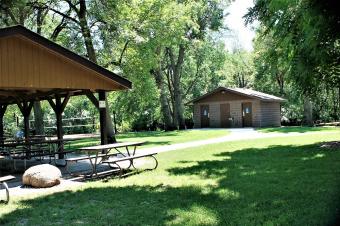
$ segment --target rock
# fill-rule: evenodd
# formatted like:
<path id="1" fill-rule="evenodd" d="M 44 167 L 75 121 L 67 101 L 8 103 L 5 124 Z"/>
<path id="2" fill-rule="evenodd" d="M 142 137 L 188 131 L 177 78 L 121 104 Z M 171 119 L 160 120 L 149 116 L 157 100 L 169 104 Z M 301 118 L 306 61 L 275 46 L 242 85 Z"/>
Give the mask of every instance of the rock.
<path id="1" fill-rule="evenodd" d="M 45 188 L 54 186 L 60 184 L 60 180 L 62 175 L 60 170 L 56 167 L 48 164 L 44 164 L 40 165 L 34 166 L 26 170 L 23 176 L 23 184 L 26 185 L 30 185 L 37 188 Z"/>

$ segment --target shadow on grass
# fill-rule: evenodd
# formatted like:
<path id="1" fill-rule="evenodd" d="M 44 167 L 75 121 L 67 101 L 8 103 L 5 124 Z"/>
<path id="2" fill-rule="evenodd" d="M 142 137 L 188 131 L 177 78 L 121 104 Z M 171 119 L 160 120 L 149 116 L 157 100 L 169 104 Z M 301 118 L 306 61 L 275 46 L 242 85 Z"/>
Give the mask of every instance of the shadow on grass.
<path id="1" fill-rule="evenodd" d="M 280 127 L 264 128 L 258 129 L 258 131 L 263 132 L 274 132 L 287 133 L 296 132 L 301 133 L 323 131 L 328 131 L 333 130 L 336 128 L 328 127 L 307 127 L 294 126 L 290 127 Z"/>
<path id="2" fill-rule="evenodd" d="M 171 174 L 166 180 L 171 183 L 172 176 L 187 178 L 186 176 L 195 176 L 203 180 L 213 179 L 217 184 L 204 186 L 197 185 L 173 187 L 164 185 L 159 180 L 160 186 L 135 186 L 90 188 L 74 192 L 64 192 L 29 200 L 19 201 L 25 208 L 15 210 L 3 216 L 0 220 L 0 225 L 45 225 L 50 222 L 54 224 L 71 225 L 81 224 L 88 225 L 164 225 L 168 224 L 187 225 L 330 225 L 336 223 L 336 211 L 339 207 L 340 155 L 339 151 L 332 151 L 322 150 L 316 145 L 294 146 L 273 146 L 263 149 L 250 148 L 232 152 L 224 152 L 214 155 L 214 160 L 190 161 L 181 161 L 192 165 L 166 169 Z"/>
<path id="3" fill-rule="evenodd" d="M 68 191 L 30 200 L 21 201 L 27 208 L 16 210 L 6 215 L 0 219 L 0 225 L 18 225 L 22 224 L 33 225 L 51 225 L 49 224 L 61 225 L 163 225 L 167 222 L 172 222 L 181 225 L 196 219 L 190 219 L 191 217 L 198 218 L 200 214 L 209 215 L 203 222 L 207 225 L 212 224 L 220 224 L 215 215 L 211 211 L 215 205 L 213 200 L 219 199 L 215 194 L 207 194 L 203 195 L 197 187 L 175 188 L 160 185 L 155 187 L 147 186 L 108 187 L 104 188 L 90 188 L 82 191 L 72 192 Z M 179 213 L 181 218 L 176 219 Z M 191 215 L 185 216 L 190 211 Z"/>
<path id="4" fill-rule="evenodd" d="M 146 141 L 144 145 L 153 146 L 160 146 L 165 145 L 169 145 L 172 143 L 169 141 Z"/>
<path id="5" fill-rule="evenodd" d="M 177 131 L 172 131 L 168 132 L 160 131 L 146 131 L 144 132 L 130 132 L 121 134 L 117 134 L 117 139 L 134 138 L 155 137 L 172 136 L 177 136 L 182 135 Z"/>
<path id="6" fill-rule="evenodd" d="M 227 208 L 228 219 L 240 219 L 233 222 L 238 225 L 268 224 L 279 225 L 331 225 L 339 221 L 336 218 L 339 213 L 340 201 L 339 195 L 340 191 L 340 150 L 320 149 L 319 144 L 295 146 L 286 145 L 280 146 L 273 146 L 263 149 L 252 148 L 239 150 L 234 152 L 225 152 L 214 155 L 218 160 L 198 161 L 188 166 L 179 167 L 168 169 L 169 174 L 177 176 L 197 176 L 203 179 L 218 179 L 217 185 L 211 192 L 228 196 L 228 191 L 236 191 L 239 195 L 238 199 L 226 201 L 227 206 L 234 206 L 235 210 Z M 181 161 L 181 163 L 190 163 L 190 161 Z M 219 208 L 217 204 L 215 209 Z"/>

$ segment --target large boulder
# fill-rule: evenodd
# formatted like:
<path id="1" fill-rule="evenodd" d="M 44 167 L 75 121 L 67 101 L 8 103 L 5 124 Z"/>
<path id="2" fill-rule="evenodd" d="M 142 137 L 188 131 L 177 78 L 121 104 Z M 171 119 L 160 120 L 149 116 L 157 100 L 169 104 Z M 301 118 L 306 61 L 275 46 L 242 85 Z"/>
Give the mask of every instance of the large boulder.
<path id="1" fill-rule="evenodd" d="M 60 180 L 62 175 L 60 170 L 56 167 L 52 165 L 47 164 L 43 164 L 41 165 L 33 166 L 26 170 L 23 176 L 23 184 L 25 185 L 29 185 L 38 188 L 45 188 L 54 186 L 60 184 Z"/>

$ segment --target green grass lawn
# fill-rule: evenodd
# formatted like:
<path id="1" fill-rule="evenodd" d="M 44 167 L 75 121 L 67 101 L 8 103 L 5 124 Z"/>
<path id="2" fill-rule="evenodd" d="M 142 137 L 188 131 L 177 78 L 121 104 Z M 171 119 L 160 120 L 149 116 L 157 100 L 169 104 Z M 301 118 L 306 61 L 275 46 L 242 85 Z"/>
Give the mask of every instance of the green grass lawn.
<path id="1" fill-rule="evenodd" d="M 340 127 L 329 126 L 319 127 L 311 127 L 295 126 L 291 126 L 289 127 L 276 127 L 262 128 L 258 128 L 257 131 L 265 133 L 273 132 L 282 133 L 298 132 L 299 133 L 313 132 L 332 131 L 339 131 L 340 133 Z"/>
<path id="2" fill-rule="evenodd" d="M 319 143 L 325 141 L 340 140 L 340 133 L 308 134 L 293 137 L 263 139 L 233 142 L 211 145 L 159 154 L 158 158 L 160 164 L 157 170 L 145 172 L 122 179 L 114 178 L 104 181 L 87 182 L 82 188 L 44 196 L 13 200 L 8 206 L 0 205 L 0 225 L 330 225 L 335 224 L 340 206 L 340 150 L 321 149 Z"/>
<path id="3" fill-rule="evenodd" d="M 138 141 L 146 141 L 147 143 L 141 147 L 143 148 L 163 145 L 168 145 L 173 144 L 206 139 L 220 137 L 228 135 L 230 132 L 226 129 L 197 129 L 193 130 L 173 131 L 168 132 L 160 131 L 137 132 L 133 132 L 118 134 L 116 138 L 119 142 Z M 100 138 L 90 138 L 88 139 L 84 139 L 74 142 L 70 142 L 71 146 L 66 146 L 67 149 L 74 149 L 78 148 L 92 145 L 96 145 L 100 143 Z"/>

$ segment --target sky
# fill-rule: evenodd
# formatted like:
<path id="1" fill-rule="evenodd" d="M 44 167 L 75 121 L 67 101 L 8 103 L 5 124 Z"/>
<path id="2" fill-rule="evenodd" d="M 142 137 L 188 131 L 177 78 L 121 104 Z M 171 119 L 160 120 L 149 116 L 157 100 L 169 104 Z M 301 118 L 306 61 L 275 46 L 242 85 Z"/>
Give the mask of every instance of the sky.
<path id="1" fill-rule="evenodd" d="M 253 49 L 252 41 L 255 36 L 255 31 L 251 28 L 257 25 L 257 22 L 252 25 L 245 26 L 243 17 L 247 12 L 248 8 L 253 7 L 253 0 L 235 0 L 225 11 L 230 14 L 224 18 L 224 24 L 232 31 L 226 32 L 224 39 L 227 50 L 232 50 L 236 45 L 247 51 L 251 52 Z"/>

